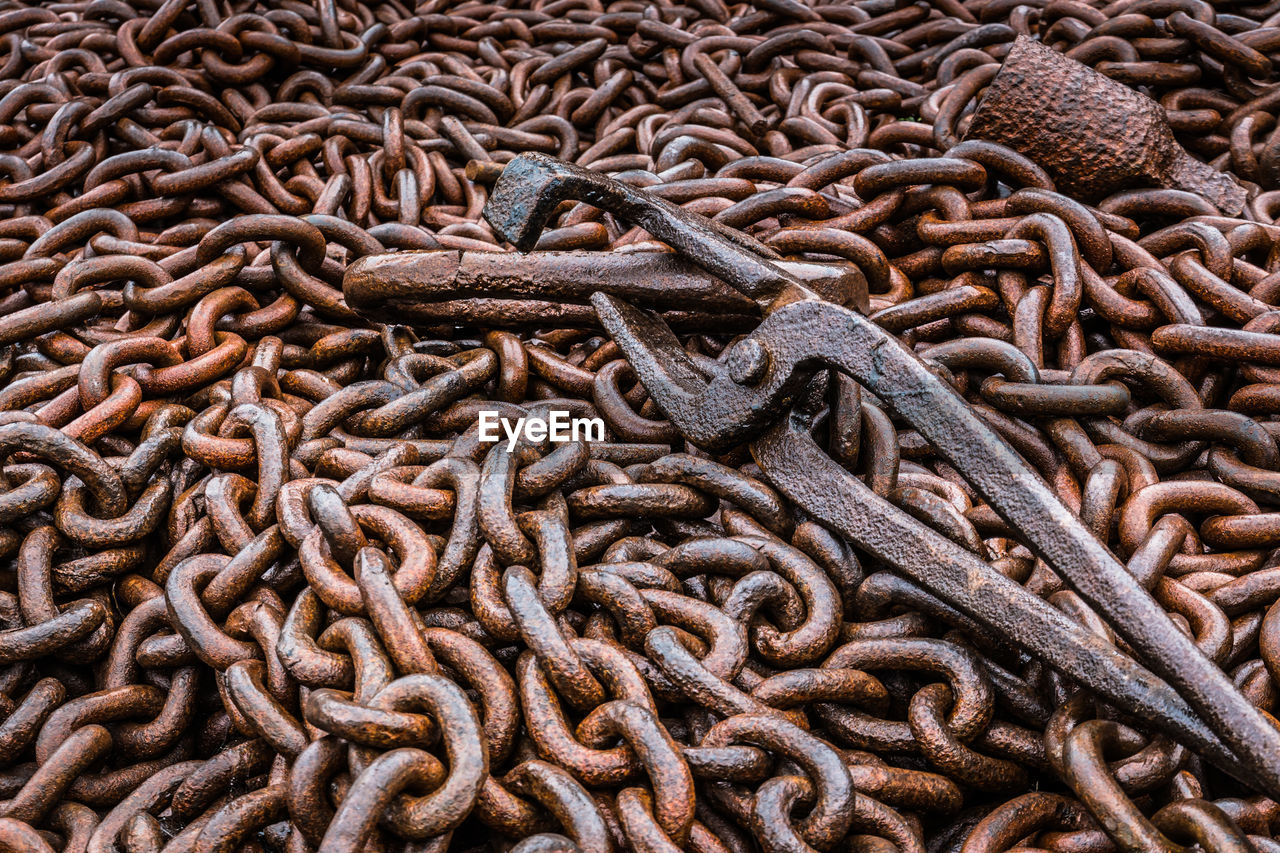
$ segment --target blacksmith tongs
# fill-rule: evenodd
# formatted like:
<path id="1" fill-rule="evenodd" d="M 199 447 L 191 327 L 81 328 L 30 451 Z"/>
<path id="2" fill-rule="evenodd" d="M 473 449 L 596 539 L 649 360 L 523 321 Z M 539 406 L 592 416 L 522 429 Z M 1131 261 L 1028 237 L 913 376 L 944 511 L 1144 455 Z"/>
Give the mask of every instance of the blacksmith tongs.
<path id="1" fill-rule="evenodd" d="M 538 154 L 521 154 L 507 165 L 482 213 L 497 233 L 525 252 L 533 247 L 549 215 L 565 200 L 583 201 L 637 226 L 754 301 L 765 319 L 728 354 L 727 369 L 707 379 L 687 355 L 670 329 L 660 320 L 615 297 L 599 292 L 591 298 L 601 322 L 628 358 L 649 395 L 689 442 L 712 451 L 750 440 L 757 463 L 778 488 L 811 515 L 961 611 L 1103 697 L 1199 750 L 1207 760 L 1280 799 L 1280 731 L 1235 688 L 1227 676 L 1196 647 L 1115 557 L 1002 439 L 986 426 L 964 400 L 896 339 L 860 314 L 821 299 L 777 265 L 778 256 L 754 239 L 597 173 Z M 1024 534 L 1032 548 L 1111 624 L 1133 651 L 1167 682 L 955 543 L 928 529 L 876 494 L 827 456 L 788 412 L 790 403 L 817 371 L 825 367 L 848 374 L 919 431 L 1005 521 Z"/>

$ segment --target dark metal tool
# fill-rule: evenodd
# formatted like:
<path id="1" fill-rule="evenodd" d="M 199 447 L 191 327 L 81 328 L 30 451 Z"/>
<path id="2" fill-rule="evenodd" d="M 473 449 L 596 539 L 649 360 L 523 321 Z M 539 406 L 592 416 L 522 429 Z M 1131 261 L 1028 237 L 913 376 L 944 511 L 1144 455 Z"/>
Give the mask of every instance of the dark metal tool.
<path id="1" fill-rule="evenodd" d="M 1023 35 L 1016 40 L 998 74 L 992 80 L 969 125 L 966 137 L 995 141 L 1025 154 L 1050 173 L 1061 191 L 1091 202 L 1123 189 L 1152 185 L 1190 191 L 1202 196 L 1228 214 L 1240 213 L 1248 194 L 1234 178 L 1191 156 L 1177 142 L 1160 105 L 1140 93 Z"/>
<path id="2" fill-rule="evenodd" d="M 537 325 L 598 326 L 597 316 L 588 299 L 595 292 L 607 292 L 663 314 L 664 320 L 675 328 L 747 330 L 758 322 L 758 312 L 751 300 L 674 252 L 632 252 L 556 251 L 528 255 L 483 251 L 429 250 L 367 256 L 354 262 L 345 273 L 343 288 L 347 304 L 369 317 L 390 322 L 453 323 L 506 327 Z M 852 263 L 814 263 L 778 260 L 779 265 L 827 299 L 866 313 L 868 306 L 867 280 Z"/>
<path id="3" fill-rule="evenodd" d="M 564 200 L 582 200 L 637 225 L 757 302 L 766 317 L 757 329 L 734 345 L 723 372 L 708 378 L 695 365 L 663 322 L 606 292 L 591 297 L 603 324 L 628 358 L 651 397 L 687 440 L 707 449 L 722 449 L 753 438 L 756 458 L 772 481 L 798 504 L 954 606 L 1093 690 L 1198 748 L 1213 762 L 1272 793 L 1280 792 L 1280 733 L 1173 624 L 1153 599 L 1023 460 L 917 357 L 874 323 L 848 309 L 824 301 L 778 265 L 750 238 L 594 172 L 536 153 L 512 160 L 495 186 L 483 215 L 496 230 L 523 251 L 532 248 L 549 213 Z M 958 546 L 921 529 L 828 459 L 784 418 L 797 394 L 822 366 L 848 374 L 919 431 L 1007 522 L 1023 532 L 1041 556 L 1098 610 L 1164 681 Z"/>

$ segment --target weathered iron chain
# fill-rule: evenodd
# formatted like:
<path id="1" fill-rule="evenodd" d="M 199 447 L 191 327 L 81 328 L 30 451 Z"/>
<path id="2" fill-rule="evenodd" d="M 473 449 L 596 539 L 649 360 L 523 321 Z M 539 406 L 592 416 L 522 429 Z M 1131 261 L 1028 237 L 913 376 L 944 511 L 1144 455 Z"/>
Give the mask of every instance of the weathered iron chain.
<path id="1" fill-rule="evenodd" d="M 1277 853 L 1280 804 L 1226 777 L 1127 709 L 1107 705 L 796 510 L 741 447 L 714 455 L 685 441 L 654 404 L 569 279 L 558 292 L 548 271 L 514 283 L 495 259 L 473 293 L 432 282 L 412 326 L 367 320 L 344 301 L 343 272 L 358 258 L 397 250 L 508 251 L 479 214 L 504 163 L 536 150 L 597 170 L 756 238 L 790 261 L 851 262 L 868 281 L 870 317 L 916 350 L 1026 459 L 1259 709 L 1280 710 L 1280 78 L 1280 5 L 1158 0 L 861 0 L 839 3 L 448 2 L 92 0 L 0 9 L 0 851 L 612 851 L 962 853 L 1204 850 Z M 1180 189 L 1126 189 L 1091 206 L 1062 193 L 1036 163 L 994 143 L 961 140 L 976 102 L 1017 35 L 1030 36 L 1158 100 L 1187 150 L 1253 186 L 1246 210 L 1234 218 Z M 927 444 L 851 380 L 822 376 L 800 401 L 828 453 L 874 492 L 1112 642 L 1113 632 Z M 752 303 L 701 280 L 698 299 L 648 275 L 671 268 L 648 235 L 585 203 L 559 209 L 538 250 L 597 250 L 611 284 L 653 297 L 707 371 L 725 369 L 734 335 L 755 325 Z M 605 441 L 483 443 L 480 415 L 541 416 L 554 409 L 605 421 Z"/>

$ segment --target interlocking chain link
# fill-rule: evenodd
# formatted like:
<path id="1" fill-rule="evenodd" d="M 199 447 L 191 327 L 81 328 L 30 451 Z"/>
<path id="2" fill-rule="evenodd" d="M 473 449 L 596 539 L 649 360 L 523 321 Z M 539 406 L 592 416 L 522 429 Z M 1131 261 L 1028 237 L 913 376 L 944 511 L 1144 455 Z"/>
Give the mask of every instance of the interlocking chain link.
<path id="1" fill-rule="evenodd" d="M 1191 0 L 895 0 L 648 3 L 295 0 L 94 0 L 0 9 L 0 851 L 573 851 L 967 853 L 1185 850 L 1275 853 L 1280 805 L 1219 773 L 1126 708 L 1110 707 L 810 519 L 779 493 L 742 447 L 712 455 L 683 440 L 599 329 L 576 286 L 536 271 L 522 291 L 490 263 L 470 291 L 426 281 L 414 325 L 368 320 L 345 301 L 342 275 L 355 259 L 397 250 L 447 250 L 447 260 L 506 249 L 479 214 L 507 160 L 533 150 L 590 167 L 756 238 L 789 260 L 854 265 L 870 289 L 870 318 L 913 348 L 1041 475 L 1255 705 L 1280 714 L 1280 109 L 1280 4 Z M 1090 206 L 1059 192 L 1039 165 L 993 142 L 961 141 L 974 106 L 1017 36 L 1030 36 L 1159 101 L 1186 149 L 1253 186 L 1239 218 L 1182 189 L 1129 189 Z M 850 379 L 822 374 L 799 402 L 831 456 L 879 495 L 1113 643 L 1113 632 L 923 440 Z M 753 325 L 752 306 L 703 280 L 698 301 L 655 285 L 646 270 L 673 268 L 649 235 L 585 203 L 559 209 L 538 250 L 598 252 L 611 285 L 655 296 L 699 366 L 722 370 L 735 332 Z M 554 409 L 605 423 L 603 441 L 481 441 L 480 416 L 545 417 Z"/>

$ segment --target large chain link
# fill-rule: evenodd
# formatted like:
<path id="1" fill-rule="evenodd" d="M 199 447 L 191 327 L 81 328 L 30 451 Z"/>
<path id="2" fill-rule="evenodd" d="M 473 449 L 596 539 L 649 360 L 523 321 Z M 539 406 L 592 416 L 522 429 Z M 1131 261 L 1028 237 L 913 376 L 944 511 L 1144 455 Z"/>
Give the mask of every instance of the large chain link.
<path id="1" fill-rule="evenodd" d="M 342 274 L 354 259 L 392 250 L 504 251 L 479 213 L 505 161 L 533 150 L 592 167 L 758 238 L 788 258 L 855 263 L 869 282 L 872 318 L 914 348 L 1041 474 L 1259 708 L 1280 713 L 1280 233 L 1279 6 L 1176 0 L 876 0 L 808 5 L 797 0 L 505 3 L 205 0 L 94 0 L 0 9 L 0 851 L 674 851 L 963 851 L 1275 851 L 1280 807 L 1222 776 L 1121 708 L 1108 707 L 795 510 L 740 448 L 714 457 L 679 439 L 614 345 L 553 299 L 521 303 L 515 332 L 486 322 L 515 309 L 434 290 L 434 325 L 371 324 L 343 301 Z M 1159 100 L 1187 149 L 1257 187 L 1239 219 L 1180 189 L 1124 191 L 1090 207 L 1059 192 L 1037 164 L 993 143 L 960 140 L 973 106 L 1017 35 L 1029 35 Z M 1109 640 L 1112 632 L 930 448 L 851 380 L 819 381 L 804 400 L 831 455 L 879 494 Z M 655 250 L 647 234 L 581 203 L 561 210 L 539 250 Z M 555 409 L 604 420 L 604 441 L 481 442 L 480 414 L 538 418 Z M 685 305 L 685 348 L 709 364 L 732 342 L 721 309 Z"/>

